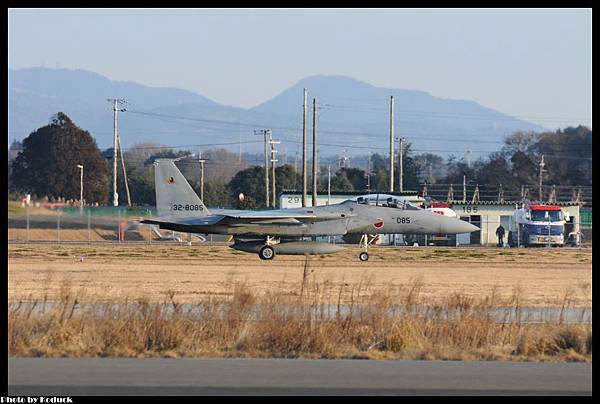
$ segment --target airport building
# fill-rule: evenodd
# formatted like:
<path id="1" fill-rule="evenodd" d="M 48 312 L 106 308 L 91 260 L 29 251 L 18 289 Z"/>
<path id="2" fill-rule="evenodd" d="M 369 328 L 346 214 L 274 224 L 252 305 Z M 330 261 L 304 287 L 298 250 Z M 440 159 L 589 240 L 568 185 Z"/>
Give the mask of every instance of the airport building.
<path id="1" fill-rule="evenodd" d="M 462 246 L 466 245 L 481 246 L 496 245 L 498 241 L 496 231 L 500 224 L 508 231 L 510 218 L 521 203 L 517 201 L 480 201 L 474 202 L 458 200 L 446 202 L 460 219 L 468 222 L 480 228 L 480 231 L 452 236 L 447 236 L 444 243 L 451 246 Z M 580 205 L 576 202 L 557 202 L 552 205 L 559 205 L 570 217 L 569 221 L 565 227 L 565 233 L 579 230 L 580 218 Z M 418 238 L 399 235 L 388 235 L 381 238 L 381 244 L 391 244 L 402 245 L 407 242 L 412 245 L 415 240 L 422 245 L 436 241 L 435 236 Z M 317 206 L 340 203 L 348 199 L 365 194 L 364 193 L 344 193 L 318 194 L 317 199 Z M 280 195 L 280 208 L 296 208 L 302 206 L 302 192 L 285 192 Z M 423 204 L 426 200 L 415 191 L 400 193 L 385 193 L 393 195 L 406 197 L 409 201 L 417 205 Z M 307 205 L 312 207 L 312 194 L 307 195 Z"/>

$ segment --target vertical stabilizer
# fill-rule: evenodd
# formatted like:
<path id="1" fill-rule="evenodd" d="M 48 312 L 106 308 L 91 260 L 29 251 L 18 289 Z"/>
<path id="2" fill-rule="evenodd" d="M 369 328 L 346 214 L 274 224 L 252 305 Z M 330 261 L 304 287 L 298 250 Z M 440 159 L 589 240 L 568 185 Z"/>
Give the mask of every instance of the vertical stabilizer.
<path id="1" fill-rule="evenodd" d="M 154 162 L 155 172 L 156 205 L 159 216 L 177 216 L 181 217 L 200 216 L 205 216 L 210 214 L 208 210 L 178 168 L 176 167 L 174 159 L 158 159 Z"/>

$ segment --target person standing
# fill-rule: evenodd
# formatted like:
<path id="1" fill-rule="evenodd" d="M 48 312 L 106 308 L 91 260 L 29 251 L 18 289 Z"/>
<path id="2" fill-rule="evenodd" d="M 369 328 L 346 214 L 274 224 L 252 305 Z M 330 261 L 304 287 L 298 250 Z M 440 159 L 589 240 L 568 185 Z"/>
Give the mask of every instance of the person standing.
<path id="1" fill-rule="evenodd" d="M 503 238 L 505 234 L 505 230 L 501 224 L 500 224 L 498 228 L 496 229 L 496 233 L 498 240 L 498 247 L 502 247 L 504 245 L 503 240 Z"/>

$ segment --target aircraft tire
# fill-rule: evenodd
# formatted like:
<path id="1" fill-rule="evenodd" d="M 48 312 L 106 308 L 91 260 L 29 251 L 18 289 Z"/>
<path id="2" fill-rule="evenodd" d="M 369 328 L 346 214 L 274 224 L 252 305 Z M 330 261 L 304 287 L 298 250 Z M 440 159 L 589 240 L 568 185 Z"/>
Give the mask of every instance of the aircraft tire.
<path id="1" fill-rule="evenodd" d="M 367 261 L 369 258 L 369 256 L 367 252 L 361 252 L 359 255 L 359 260 L 362 261 Z"/>
<path id="2" fill-rule="evenodd" d="M 275 257 L 275 253 L 274 249 L 270 246 L 265 246 L 263 247 L 262 247 L 258 254 L 261 259 L 264 260 L 270 260 L 274 258 Z"/>

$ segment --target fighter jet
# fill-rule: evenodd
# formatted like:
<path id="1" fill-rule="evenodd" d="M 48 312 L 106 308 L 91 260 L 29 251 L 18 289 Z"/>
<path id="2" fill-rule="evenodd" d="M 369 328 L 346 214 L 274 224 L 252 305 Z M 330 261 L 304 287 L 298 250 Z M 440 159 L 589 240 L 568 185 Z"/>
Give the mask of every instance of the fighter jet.
<path id="1" fill-rule="evenodd" d="M 358 256 L 361 261 L 368 261 L 368 248 L 379 234 L 448 234 L 469 233 L 479 229 L 475 226 L 461 220 L 436 214 L 413 205 L 406 200 L 389 195 L 372 194 L 350 199 L 338 204 L 323 206 L 270 210 L 266 211 L 207 209 L 175 164 L 176 159 L 158 159 L 154 162 L 156 198 L 158 217 L 140 221 L 145 224 L 157 225 L 161 229 L 192 233 L 233 235 L 233 249 L 255 253 L 263 260 L 271 260 L 278 254 L 284 255 L 333 253 L 344 248 L 334 244 L 307 240 L 305 238 L 351 234 L 362 234 L 360 245 L 363 250 Z"/>

